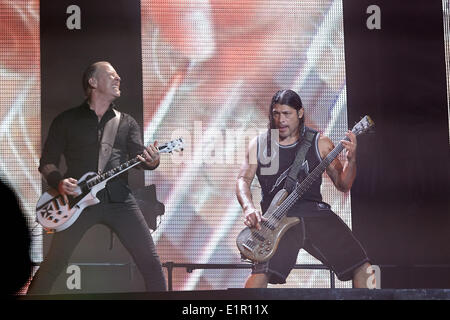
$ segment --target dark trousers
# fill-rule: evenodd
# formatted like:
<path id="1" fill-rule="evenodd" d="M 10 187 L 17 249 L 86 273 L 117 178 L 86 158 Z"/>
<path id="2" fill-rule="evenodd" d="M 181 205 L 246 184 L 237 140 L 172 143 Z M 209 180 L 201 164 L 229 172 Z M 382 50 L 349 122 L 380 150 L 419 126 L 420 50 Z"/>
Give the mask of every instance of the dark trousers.
<path id="1" fill-rule="evenodd" d="M 49 251 L 47 255 L 33 279 L 28 290 L 28 294 L 46 294 L 50 293 L 53 283 L 67 265 L 74 249 L 86 231 L 95 224 L 103 224 L 111 228 L 131 255 L 144 279 L 147 291 L 166 291 L 166 283 L 161 264 L 149 229 L 139 207 L 131 193 L 125 202 L 115 203 L 109 202 L 106 192 L 103 190 L 96 195 L 101 200 L 100 204 L 85 208 L 73 225 L 64 231 L 58 232 L 54 235 Z"/>

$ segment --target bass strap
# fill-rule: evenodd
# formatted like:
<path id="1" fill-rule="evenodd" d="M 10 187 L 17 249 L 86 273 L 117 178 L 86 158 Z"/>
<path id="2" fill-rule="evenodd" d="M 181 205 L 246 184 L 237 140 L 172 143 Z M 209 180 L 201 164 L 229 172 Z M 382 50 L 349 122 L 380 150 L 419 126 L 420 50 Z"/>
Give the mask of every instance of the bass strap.
<path id="1" fill-rule="evenodd" d="M 115 114 L 115 117 L 109 120 L 105 125 L 103 132 L 102 138 L 100 144 L 98 163 L 98 173 L 101 174 L 105 168 L 106 165 L 111 155 L 121 116 L 120 112 L 114 109 L 113 110 Z"/>
<path id="2" fill-rule="evenodd" d="M 296 153 L 296 156 L 290 169 L 287 177 L 285 183 L 284 188 L 289 194 L 293 191 L 296 186 L 297 181 L 299 172 L 301 167 L 305 160 L 306 154 L 311 146 L 315 135 L 316 131 L 305 128 L 304 136 Z"/>

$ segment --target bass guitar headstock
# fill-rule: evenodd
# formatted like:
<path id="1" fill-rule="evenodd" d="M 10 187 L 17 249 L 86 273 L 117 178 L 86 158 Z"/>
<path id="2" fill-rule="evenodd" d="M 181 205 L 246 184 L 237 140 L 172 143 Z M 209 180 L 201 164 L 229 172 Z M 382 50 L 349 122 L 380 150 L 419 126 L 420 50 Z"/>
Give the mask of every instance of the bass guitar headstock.
<path id="1" fill-rule="evenodd" d="M 366 132 L 373 128 L 375 124 L 373 120 L 367 115 L 366 115 L 352 128 L 352 132 L 357 136 Z"/>

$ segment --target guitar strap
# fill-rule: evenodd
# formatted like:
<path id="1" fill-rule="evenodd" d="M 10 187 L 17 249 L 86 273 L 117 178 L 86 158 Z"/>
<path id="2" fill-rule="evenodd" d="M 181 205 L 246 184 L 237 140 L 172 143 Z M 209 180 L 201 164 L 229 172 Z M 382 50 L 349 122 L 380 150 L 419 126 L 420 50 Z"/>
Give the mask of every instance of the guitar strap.
<path id="1" fill-rule="evenodd" d="M 297 178 L 301 167 L 305 160 L 306 154 L 311 146 L 315 135 L 316 131 L 306 128 L 301 144 L 297 150 L 295 158 L 293 164 L 292 164 L 285 182 L 284 188 L 289 194 L 293 191 L 295 187 L 297 182 Z"/>
<path id="2" fill-rule="evenodd" d="M 111 155 L 121 116 L 120 112 L 114 109 L 113 110 L 115 114 L 115 117 L 109 120 L 105 125 L 103 132 L 102 138 L 100 144 L 98 163 L 98 172 L 100 175 L 103 171 Z"/>

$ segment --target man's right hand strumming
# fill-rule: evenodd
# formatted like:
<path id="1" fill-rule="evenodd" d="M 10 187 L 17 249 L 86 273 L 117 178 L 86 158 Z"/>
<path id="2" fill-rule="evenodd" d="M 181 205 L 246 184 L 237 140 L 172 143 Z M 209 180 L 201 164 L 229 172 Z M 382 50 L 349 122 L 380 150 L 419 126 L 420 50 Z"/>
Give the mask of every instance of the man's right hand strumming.
<path id="1" fill-rule="evenodd" d="M 67 195 L 77 196 L 78 194 L 76 191 L 77 187 L 78 189 L 77 180 L 73 178 L 67 178 L 60 181 L 58 187 L 58 192 L 62 195 L 63 195 L 65 201 L 68 203 L 68 200 Z"/>

